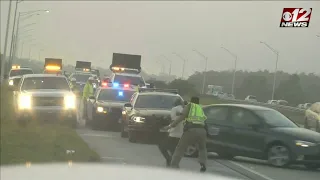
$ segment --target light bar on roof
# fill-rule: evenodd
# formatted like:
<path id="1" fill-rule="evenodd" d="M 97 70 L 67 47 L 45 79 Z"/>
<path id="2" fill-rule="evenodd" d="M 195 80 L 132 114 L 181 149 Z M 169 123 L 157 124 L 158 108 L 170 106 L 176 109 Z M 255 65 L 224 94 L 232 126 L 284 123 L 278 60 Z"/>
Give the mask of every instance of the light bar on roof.
<path id="1" fill-rule="evenodd" d="M 12 69 L 20 69 L 20 66 L 18 65 L 14 65 L 13 64 Z"/>
<path id="2" fill-rule="evenodd" d="M 60 68 L 62 67 L 53 65 L 49 65 L 44 67 L 46 68 L 44 69 L 49 70 L 54 70 L 52 71 L 57 70 L 55 71 L 60 70 L 62 69 Z"/>

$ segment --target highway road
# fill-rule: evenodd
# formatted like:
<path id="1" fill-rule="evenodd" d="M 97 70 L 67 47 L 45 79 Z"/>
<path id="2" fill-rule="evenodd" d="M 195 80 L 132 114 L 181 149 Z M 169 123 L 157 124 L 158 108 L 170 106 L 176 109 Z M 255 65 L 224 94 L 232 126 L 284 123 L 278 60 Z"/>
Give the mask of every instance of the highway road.
<path id="1" fill-rule="evenodd" d="M 132 143 L 128 142 L 128 139 L 121 138 L 119 132 L 99 131 L 95 131 L 84 128 L 79 128 L 77 131 L 79 135 L 83 138 L 88 145 L 100 155 L 105 163 L 112 163 L 132 165 L 163 167 L 165 166 L 165 162 L 156 145 L 151 143 Z M 206 173 L 212 173 L 226 176 L 230 176 L 241 179 L 250 180 L 319 180 L 320 176 L 320 170 L 316 171 L 309 171 L 300 166 L 296 166 L 285 169 L 281 168 L 276 168 L 268 166 L 265 162 L 246 158 L 237 158 L 233 161 L 219 159 L 214 153 L 209 155 L 208 168 Z M 182 170 L 197 172 L 199 171 L 199 165 L 196 158 L 183 158 L 180 165 Z"/>

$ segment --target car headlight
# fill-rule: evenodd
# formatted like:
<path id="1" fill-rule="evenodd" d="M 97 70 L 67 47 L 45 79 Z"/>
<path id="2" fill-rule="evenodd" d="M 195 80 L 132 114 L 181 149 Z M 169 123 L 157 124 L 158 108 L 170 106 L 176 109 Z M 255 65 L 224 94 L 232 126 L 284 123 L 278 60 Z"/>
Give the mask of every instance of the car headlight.
<path id="1" fill-rule="evenodd" d="M 315 146 L 317 144 L 315 143 L 304 141 L 296 140 L 295 142 L 296 146 L 305 147 Z"/>
<path id="2" fill-rule="evenodd" d="M 64 99 L 65 108 L 68 109 L 75 109 L 76 105 L 76 99 L 75 95 L 67 95 L 69 96 L 65 96 Z"/>
<path id="3" fill-rule="evenodd" d="M 104 112 L 104 108 L 102 107 L 97 107 L 97 112 L 101 112 L 100 113 Z"/>
<path id="4" fill-rule="evenodd" d="M 21 94 L 19 97 L 18 101 L 18 105 L 19 109 L 30 109 L 31 107 L 31 96 L 29 95 Z"/>
<path id="5" fill-rule="evenodd" d="M 14 84 L 13 80 L 9 80 L 9 86 L 13 86 Z"/>
<path id="6" fill-rule="evenodd" d="M 132 116 L 132 120 L 139 123 L 143 123 L 145 119 L 144 117 L 138 117 L 134 116 L 133 118 Z"/>

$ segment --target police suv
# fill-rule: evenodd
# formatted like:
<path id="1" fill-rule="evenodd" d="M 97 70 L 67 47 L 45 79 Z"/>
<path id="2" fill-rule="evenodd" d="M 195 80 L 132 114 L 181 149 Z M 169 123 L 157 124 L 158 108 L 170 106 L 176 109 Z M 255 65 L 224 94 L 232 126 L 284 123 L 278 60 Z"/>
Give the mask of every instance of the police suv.
<path id="1" fill-rule="evenodd" d="M 109 80 L 113 83 L 114 82 L 124 84 L 129 84 L 141 87 L 146 87 L 147 84 L 146 83 L 143 77 L 141 76 L 137 70 L 125 68 L 115 67 L 113 67 L 111 68 L 113 72 L 111 75 Z"/>
<path id="2" fill-rule="evenodd" d="M 77 122 L 76 115 L 76 100 L 75 96 L 71 90 L 70 85 L 66 77 L 62 75 L 44 74 L 30 74 L 22 76 L 22 77 L 18 85 L 13 88 L 14 92 L 14 102 L 15 112 L 19 120 L 28 120 L 32 118 L 39 118 L 45 120 L 59 120 L 64 121 L 71 125 L 75 127 Z"/>
<path id="3" fill-rule="evenodd" d="M 125 103 L 129 102 L 132 96 L 135 92 L 133 85 L 125 84 L 114 83 L 110 83 L 105 85 L 100 88 L 98 88 L 94 96 L 88 98 L 87 109 L 88 118 L 91 123 L 89 123 L 93 129 L 97 129 L 101 128 L 103 129 L 118 128 L 122 112 L 122 108 Z"/>
<path id="4" fill-rule="evenodd" d="M 11 70 L 9 72 L 9 81 L 8 79 L 9 86 L 13 86 L 18 84 L 20 80 L 22 75 L 29 74 L 34 74 L 33 70 L 31 68 L 23 67 L 22 67 L 18 65 L 13 65 Z"/>
<path id="5" fill-rule="evenodd" d="M 154 135 L 157 137 L 162 135 L 161 128 L 170 124 L 171 120 L 170 114 L 176 100 L 179 99 L 183 100 L 181 96 L 179 95 L 177 90 L 173 89 L 157 89 L 143 88 L 139 88 L 139 92 L 136 92 L 131 98 L 129 103 L 124 104 L 122 115 L 123 113 L 121 124 L 121 137 L 125 137 L 128 136 L 130 142 L 135 142 L 137 139 L 139 134 L 146 133 L 150 135 Z"/>

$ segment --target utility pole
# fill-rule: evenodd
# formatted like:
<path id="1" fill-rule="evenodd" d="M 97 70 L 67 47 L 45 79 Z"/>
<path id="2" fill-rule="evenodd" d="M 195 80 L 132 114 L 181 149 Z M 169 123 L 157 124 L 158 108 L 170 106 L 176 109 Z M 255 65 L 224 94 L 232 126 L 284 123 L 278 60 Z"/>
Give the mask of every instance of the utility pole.
<path id="1" fill-rule="evenodd" d="M 182 74 L 181 78 L 183 79 L 185 70 L 185 65 L 187 60 L 182 57 L 178 54 L 174 52 L 172 53 L 174 54 L 180 58 L 183 62 Z"/>
<path id="2" fill-rule="evenodd" d="M 11 11 L 12 0 L 10 0 L 9 5 L 8 15 L 7 19 L 7 23 L 6 32 L 4 46 L 4 51 L 3 58 L 1 60 L 1 77 L 5 78 L 4 77 L 6 69 L 5 67 L 6 63 L 5 65 L 6 60 L 8 40 L 8 36 L 10 23 Z"/>
<path id="3" fill-rule="evenodd" d="M 227 52 L 232 56 L 235 58 L 234 65 L 233 79 L 232 82 L 232 93 L 235 97 L 234 91 L 235 81 L 236 75 L 237 63 L 237 59 L 238 59 L 237 55 L 233 53 L 229 50 L 226 48 L 222 46 L 221 48 L 225 50 Z"/>
<path id="4" fill-rule="evenodd" d="M 202 93 L 203 94 L 205 94 L 205 87 L 206 81 L 207 67 L 208 57 L 207 57 L 195 49 L 192 50 L 197 53 L 199 55 L 203 57 L 205 61 L 205 66 L 203 74 L 204 74 L 203 77 Z"/>

